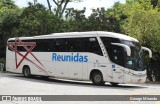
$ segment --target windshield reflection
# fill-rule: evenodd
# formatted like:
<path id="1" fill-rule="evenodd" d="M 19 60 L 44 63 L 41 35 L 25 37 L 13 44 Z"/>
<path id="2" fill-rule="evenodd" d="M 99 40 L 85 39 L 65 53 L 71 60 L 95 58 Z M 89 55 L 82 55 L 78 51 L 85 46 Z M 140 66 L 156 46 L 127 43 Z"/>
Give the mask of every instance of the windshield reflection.
<path id="1" fill-rule="evenodd" d="M 126 67 L 133 70 L 137 71 L 141 71 L 145 70 L 142 56 L 143 52 L 142 54 L 140 43 L 139 45 L 139 42 L 127 41 L 123 40 L 122 43 L 128 45 L 131 49 L 131 56 L 126 56 L 125 67 Z"/>

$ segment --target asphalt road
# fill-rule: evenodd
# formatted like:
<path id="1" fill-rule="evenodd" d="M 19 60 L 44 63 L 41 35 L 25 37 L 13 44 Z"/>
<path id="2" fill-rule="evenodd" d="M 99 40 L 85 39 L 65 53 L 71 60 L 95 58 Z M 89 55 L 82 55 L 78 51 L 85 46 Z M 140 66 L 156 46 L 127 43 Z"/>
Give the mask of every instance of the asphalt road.
<path id="1" fill-rule="evenodd" d="M 111 86 L 108 82 L 103 86 L 95 86 L 89 81 L 74 81 L 70 80 L 54 79 L 53 78 L 47 79 L 42 79 L 41 77 L 25 78 L 22 75 L 18 74 L 4 73 L 0 73 L 0 95 L 160 95 L 160 85 L 156 84 L 122 84 L 116 87 Z M 1 101 L 0 104 L 32 104 L 30 103 L 37 104 L 45 104 L 43 103 L 51 104 L 55 103 L 62 104 L 66 103 L 69 104 L 115 104 L 122 103 L 122 101 L 45 101 L 47 102 L 41 101 L 34 102 L 26 101 L 22 101 L 24 102 L 18 101 Z M 123 104 L 160 104 L 160 102 L 158 101 L 123 101 Z"/>

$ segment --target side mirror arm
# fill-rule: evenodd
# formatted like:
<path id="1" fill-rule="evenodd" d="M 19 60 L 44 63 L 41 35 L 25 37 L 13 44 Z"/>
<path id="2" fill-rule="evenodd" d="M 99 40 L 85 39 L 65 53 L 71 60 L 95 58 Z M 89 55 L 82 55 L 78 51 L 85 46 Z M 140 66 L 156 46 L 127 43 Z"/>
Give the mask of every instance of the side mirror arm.
<path id="1" fill-rule="evenodd" d="M 149 52 L 149 58 L 152 58 L 152 52 L 149 48 L 145 47 L 142 47 L 140 48 Z"/>
<path id="2" fill-rule="evenodd" d="M 110 43 L 113 45 L 120 46 L 126 49 L 127 52 L 127 56 L 131 56 L 131 51 L 130 47 L 124 44 L 118 43 Z"/>

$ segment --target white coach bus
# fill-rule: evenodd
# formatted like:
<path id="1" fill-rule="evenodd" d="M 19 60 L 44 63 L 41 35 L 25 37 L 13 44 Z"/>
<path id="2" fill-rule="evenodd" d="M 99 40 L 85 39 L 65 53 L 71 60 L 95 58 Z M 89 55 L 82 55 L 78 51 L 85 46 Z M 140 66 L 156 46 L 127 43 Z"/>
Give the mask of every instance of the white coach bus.
<path id="1" fill-rule="evenodd" d="M 47 77 L 51 76 L 59 78 L 79 80 L 90 80 L 96 85 L 102 85 L 106 82 L 110 82 L 112 85 L 116 85 L 120 83 L 141 83 L 145 82 L 146 78 L 146 72 L 143 61 L 142 56 L 142 50 L 147 50 L 149 53 L 149 57 L 152 57 L 152 53 L 151 50 L 145 47 L 142 47 L 137 39 L 121 34 L 102 31 L 96 31 L 94 32 L 78 32 L 58 33 L 54 33 L 49 35 L 45 35 L 30 37 L 26 37 L 12 38 L 8 39 L 6 51 L 6 70 L 10 72 L 18 73 L 22 73 L 25 77 L 29 77 L 32 75 L 47 76 Z"/>

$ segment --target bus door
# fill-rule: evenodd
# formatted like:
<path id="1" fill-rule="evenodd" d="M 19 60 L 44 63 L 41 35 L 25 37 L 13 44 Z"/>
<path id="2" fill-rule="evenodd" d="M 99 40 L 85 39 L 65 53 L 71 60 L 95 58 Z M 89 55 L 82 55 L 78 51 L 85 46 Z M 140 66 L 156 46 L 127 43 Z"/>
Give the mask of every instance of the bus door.
<path id="1" fill-rule="evenodd" d="M 113 82 L 123 83 L 124 81 L 124 76 L 123 69 L 124 71 L 123 62 L 124 64 L 123 57 L 123 48 L 118 46 L 113 46 L 111 50 L 112 50 L 112 55 L 111 56 L 112 62 L 115 62 L 113 63 L 112 64 L 111 68 L 112 66 L 112 70 Z"/>

